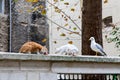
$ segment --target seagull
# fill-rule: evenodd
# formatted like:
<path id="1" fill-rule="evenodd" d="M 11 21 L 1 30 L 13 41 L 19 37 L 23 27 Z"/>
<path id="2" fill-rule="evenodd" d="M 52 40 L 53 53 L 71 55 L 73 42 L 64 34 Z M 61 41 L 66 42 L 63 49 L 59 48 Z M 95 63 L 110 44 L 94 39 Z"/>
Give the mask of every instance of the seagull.
<path id="1" fill-rule="evenodd" d="M 96 56 L 98 52 L 103 56 L 107 56 L 102 47 L 100 44 L 96 43 L 94 37 L 90 37 L 89 41 L 90 39 L 91 41 L 90 48 L 97 53 L 96 54 Z"/>

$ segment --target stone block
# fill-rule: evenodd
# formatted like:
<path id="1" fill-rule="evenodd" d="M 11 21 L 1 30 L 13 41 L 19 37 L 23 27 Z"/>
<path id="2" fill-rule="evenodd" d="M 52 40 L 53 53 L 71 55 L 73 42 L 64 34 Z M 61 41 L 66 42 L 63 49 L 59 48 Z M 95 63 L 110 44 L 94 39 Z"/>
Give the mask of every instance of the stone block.
<path id="1" fill-rule="evenodd" d="M 19 70 L 19 62 L 15 61 L 0 61 L 0 70 Z"/>
<path id="2" fill-rule="evenodd" d="M 0 80 L 27 80 L 26 76 L 26 72 L 20 72 L 10 71 L 8 72 L 0 72 Z"/>
<path id="3" fill-rule="evenodd" d="M 28 72 L 27 75 L 27 80 L 39 80 L 39 72 Z"/>
<path id="4" fill-rule="evenodd" d="M 53 62 L 52 69 L 51 67 L 52 72 L 59 73 L 79 73 L 83 74 L 81 73 L 86 74 L 111 74 L 109 73 L 113 74 L 113 73 L 117 74 L 115 73 L 119 74 L 120 73 L 120 69 L 118 68 L 120 68 L 120 64 L 105 63 L 95 63 L 91 62 L 93 63 L 89 62 L 90 63 L 84 62 L 79 62 L 81 63 L 77 62 L 79 63 L 75 62 L 71 63 L 73 62 L 69 63 L 70 62 L 61 62 L 59 63 L 55 62 L 54 64 Z"/>
<path id="5" fill-rule="evenodd" d="M 49 72 L 45 72 L 47 73 L 40 73 L 40 80 L 57 80 L 57 74 L 55 73 Z"/>
<path id="6" fill-rule="evenodd" d="M 36 70 L 39 71 L 37 70 L 44 71 L 49 71 L 50 69 L 50 63 L 48 62 L 34 61 L 24 61 L 22 62 L 21 63 L 21 67 L 20 65 L 22 71 L 23 70 Z"/>

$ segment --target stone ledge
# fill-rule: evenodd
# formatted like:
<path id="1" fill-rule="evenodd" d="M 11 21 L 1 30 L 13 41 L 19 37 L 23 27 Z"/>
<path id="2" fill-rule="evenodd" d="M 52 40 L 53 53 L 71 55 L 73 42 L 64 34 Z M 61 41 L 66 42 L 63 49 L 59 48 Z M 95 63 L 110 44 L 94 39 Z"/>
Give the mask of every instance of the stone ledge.
<path id="1" fill-rule="evenodd" d="M 102 62 L 107 63 L 120 63 L 120 57 L 116 57 L 106 56 L 79 56 L 81 55 L 77 56 L 67 56 L 53 55 L 46 55 L 48 56 L 44 55 L 32 54 L 28 54 L 16 53 L 2 52 L 0 52 L 0 60 L 21 60 L 25 61 L 23 60 L 27 61 L 31 60 L 36 61 L 57 61 L 64 62 L 62 61 L 66 62 L 70 61 L 68 62 L 74 62 L 72 61 L 77 62 L 99 62 L 104 63 Z"/>

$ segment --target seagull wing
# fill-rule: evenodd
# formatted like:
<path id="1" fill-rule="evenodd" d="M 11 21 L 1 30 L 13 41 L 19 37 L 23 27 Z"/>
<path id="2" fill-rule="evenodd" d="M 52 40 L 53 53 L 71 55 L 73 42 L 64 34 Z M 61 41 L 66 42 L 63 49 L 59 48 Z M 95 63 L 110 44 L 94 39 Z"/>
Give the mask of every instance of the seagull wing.
<path id="1" fill-rule="evenodd" d="M 101 54 L 103 55 L 107 55 L 106 54 L 103 50 L 102 46 L 97 43 L 96 43 L 95 47 L 96 45 L 97 49 L 99 49 Z"/>

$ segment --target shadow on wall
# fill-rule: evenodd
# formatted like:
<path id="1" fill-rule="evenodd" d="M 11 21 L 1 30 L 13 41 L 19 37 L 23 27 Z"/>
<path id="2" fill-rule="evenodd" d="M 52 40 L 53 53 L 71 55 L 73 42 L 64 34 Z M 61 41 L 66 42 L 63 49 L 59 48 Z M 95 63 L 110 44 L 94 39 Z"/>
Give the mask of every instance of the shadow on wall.
<path id="1" fill-rule="evenodd" d="M 42 29 L 39 27 L 34 26 L 30 26 L 31 30 L 30 28 L 30 41 L 33 41 L 38 43 L 44 46 L 45 44 L 46 46 L 46 43 L 41 41 L 44 39 L 46 39 L 44 28 Z"/>
<path id="2" fill-rule="evenodd" d="M 33 13 L 33 15 L 28 17 L 31 17 L 31 25 L 30 25 L 27 23 L 23 23 L 26 24 L 26 26 L 21 25 L 24 24 L 22 23 L 17 23 L 17 20 L 13 20 L 16 21 L 16 25 L 15 23 L 13 27 L 13 31 L 12 34 L 13 32 L 12 39 L 12 52 L 18 52 L 20 48 L 25 42 L 29 41 L 33 41 L 38 43 L 44 46 L 45 45 L 46 45 L 48 49 L 49 44 L 48 46 L 48 40 L 49 42 L 48 37 L 49 32 L 48 30 L 48 26 L 46 21 L 45 16 L 39 15 L 37 13 Z M 47 42 L 42 40 L 46 39 L 47 41 Z"/>

